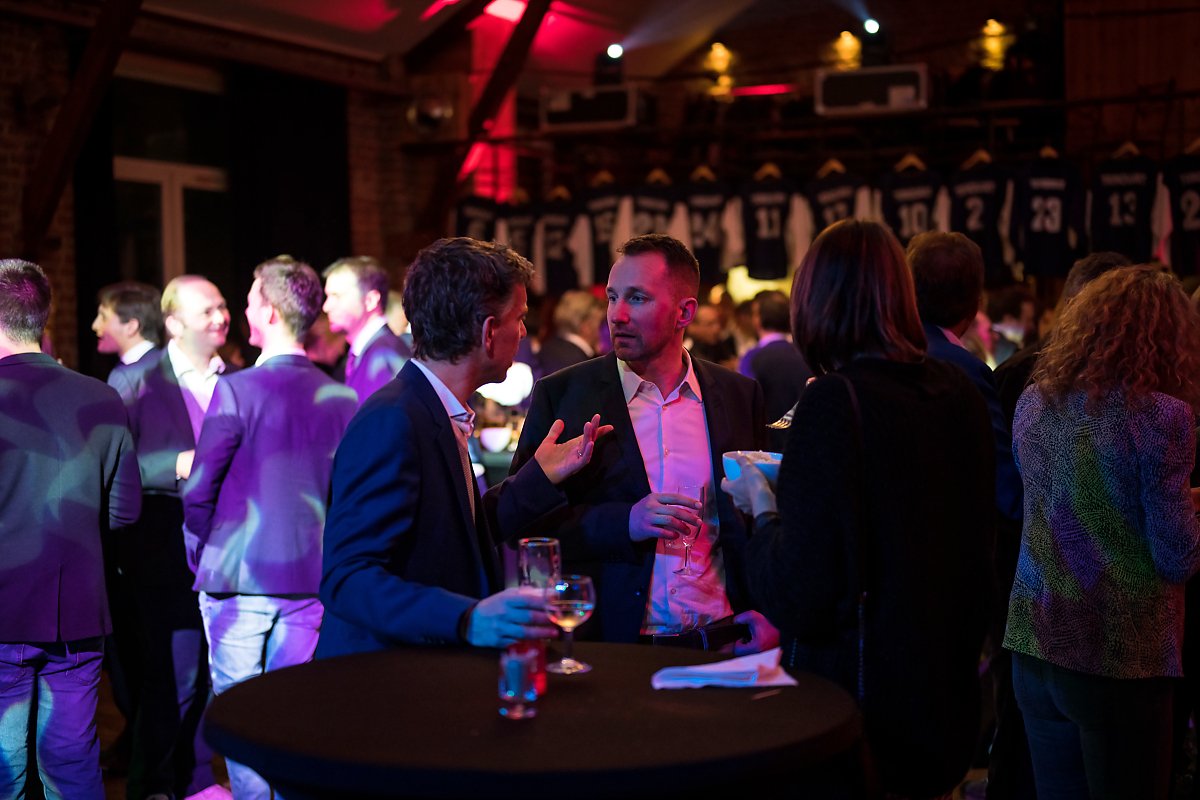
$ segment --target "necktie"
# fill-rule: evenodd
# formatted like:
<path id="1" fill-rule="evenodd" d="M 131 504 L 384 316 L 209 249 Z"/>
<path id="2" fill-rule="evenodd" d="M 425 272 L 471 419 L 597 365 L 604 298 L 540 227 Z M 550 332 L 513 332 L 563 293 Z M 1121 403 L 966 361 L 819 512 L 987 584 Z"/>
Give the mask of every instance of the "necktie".
<path id="1" fill-rule="evenodd" d="M 345 370 L 344 379 L 346 383 L 349 383 L 355 371 L 358 358 L 351 350 L 347 354 L 347 358 L 345 366 Z"/>
<path id="2" fill-rule="evenodd" d="M 472 519 L 475 519 L 474 474 L 469 457 L 466 434 L 458 425 L 452 423 L 467 490 L 467 495 L 471 512 Z"/>

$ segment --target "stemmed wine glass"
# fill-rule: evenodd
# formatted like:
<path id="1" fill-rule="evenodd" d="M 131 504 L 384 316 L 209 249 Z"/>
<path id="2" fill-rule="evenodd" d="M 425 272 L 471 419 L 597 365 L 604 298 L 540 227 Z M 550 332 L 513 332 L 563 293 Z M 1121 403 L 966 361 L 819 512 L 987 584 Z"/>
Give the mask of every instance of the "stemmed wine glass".
<path id="1" fill-rule="evenodd" d="M 676 574 L 688 576 L 700 574 L 690 566 L 690 552 L 692 544 L 697 537 L 701 526 L 692 526 L 688 525 L 687 532 L 679 534 L 684 544 L 684 562 L 682 567 L 673 571 Z M 707 503 L 706 486 L 698 484 L 680 484 L 677 488 L 677 493 L 701 501 L 701 507 L 699 514 L 703 524 Z"/>
<path id="2" fill-rule="evenodd" d="M 592 666 L 572 658 L 573 631 L 590 617 L 595 607 L 595 590 L 590 577 L 581 575 L 564 575 L 558 582 L 545 590 L 545 610 L 551 621 L 563 630 L 564 655 L 561 660 L 547 664 L 547 671 L 557 674 L 568 675 L 589 672 Z"/>

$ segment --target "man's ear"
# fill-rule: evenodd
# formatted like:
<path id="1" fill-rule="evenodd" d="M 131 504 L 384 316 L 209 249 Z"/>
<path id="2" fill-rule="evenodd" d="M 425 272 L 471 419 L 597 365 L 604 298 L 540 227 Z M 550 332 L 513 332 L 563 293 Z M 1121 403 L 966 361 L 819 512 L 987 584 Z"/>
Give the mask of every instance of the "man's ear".
<path id="1" fill-rule="evenodd" d="M 172 315 L 168 315 L 164 317 L 164 326 L 170 338 L 178 338 L 181 334 L 183 330 L 182 324 Z"/>
<path id="2" fill-rule="evenodd" d="M 378 290 L 373 289 L 367 291 L 363 296 L 364 307 L 369 313 L 381 308 L 382 296 Z"/>
<path id="3" fill-rule="evenodd" d="M 496 327 L 497 321 L 495 316 L 490 316 L 485 319 L 481 329 L 480 340 L 480 345 L 485 353 L 489 358 L 493 356 L 495 348 L 495 343 Z"/>
<path id="4" fill-rule="evenodd" d="M 685 297 L 679 301 L 679 318 L 677 321 L 677 328 L 682 329 L 687 328 L 694 320 L 698 307 L 698 302 L 696 298 L 692 297 Z"/>

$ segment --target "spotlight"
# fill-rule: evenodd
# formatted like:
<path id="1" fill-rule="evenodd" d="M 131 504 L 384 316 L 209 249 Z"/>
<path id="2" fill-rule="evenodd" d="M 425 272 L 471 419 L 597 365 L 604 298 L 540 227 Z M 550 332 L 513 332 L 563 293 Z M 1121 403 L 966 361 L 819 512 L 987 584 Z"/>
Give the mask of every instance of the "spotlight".
<path id="1" fill-rule="evenodd" d="M 864 30 L 870 35 L 874 35 L 878 33 L 880 29 L 880 25 L 874 18 L 868 18 L 863 23 Z"/>
<path id="2" fill-rule="evenodd" d="M 606 51 L 608 57 L 615 60 L 621 58 L 623 54 L 623 47 L 619 43 L 615 43 L 609 45 Z"/>

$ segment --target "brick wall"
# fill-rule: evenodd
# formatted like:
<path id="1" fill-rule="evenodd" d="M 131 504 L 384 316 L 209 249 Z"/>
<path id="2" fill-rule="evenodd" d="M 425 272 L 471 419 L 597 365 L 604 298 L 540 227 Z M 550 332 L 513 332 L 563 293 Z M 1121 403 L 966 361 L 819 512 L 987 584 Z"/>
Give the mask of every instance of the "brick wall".
<path id="1" fill-rule="evenodd" d="M 26 182 L 39 154 L 39 148 L 51 129 L 57 112 L 69 84 L 68 52 L 63 29 L 53 24 L 12 19 L 0 16 L 0 258 L 21 255 L 21 204 Z M 72 196 L 69 188 L 64 194 L 42 248 L 39 260 L 51 280 L 53 300 L 52 315 L 48 329 L 55 354 L 71 367 L 77 365 L 76 324 L 76 293 Z"/>

